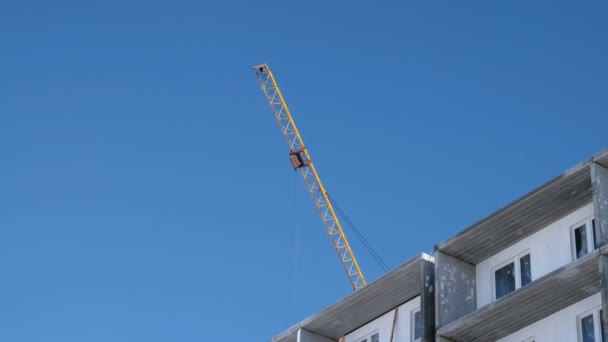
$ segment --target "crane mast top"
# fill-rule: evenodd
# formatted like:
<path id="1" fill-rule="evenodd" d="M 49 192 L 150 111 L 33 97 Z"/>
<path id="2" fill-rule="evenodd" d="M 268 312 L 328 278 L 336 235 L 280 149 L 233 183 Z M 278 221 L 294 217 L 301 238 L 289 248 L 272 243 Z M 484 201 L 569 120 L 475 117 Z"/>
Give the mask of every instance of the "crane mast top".
<path id="1" fill-rule="evenodd" d="M 276 81 L 268 65 L 262 64 L 253 68 L 263 91 L 290 149 L 290 161 L 295 170 L 299 169 L 311 196 L 344 269 L 354 290 L 358 289 L 366 285 L 366 282 L 332 205 L 328 194 L 324 187 L 301 137 Z"/>

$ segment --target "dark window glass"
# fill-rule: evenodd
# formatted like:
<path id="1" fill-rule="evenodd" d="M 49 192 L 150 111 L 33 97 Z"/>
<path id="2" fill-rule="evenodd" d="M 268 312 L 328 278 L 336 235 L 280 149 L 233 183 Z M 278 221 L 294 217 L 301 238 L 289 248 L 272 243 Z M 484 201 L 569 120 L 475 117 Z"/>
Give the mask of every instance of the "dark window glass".
<path id="1" fill-rule="evenodd" d="M 581 319 L 581 324 L 582 342 L 595 342 L 594 329 L 593 314 L 591 314 Z"/>
<path id="2" fill-rule="evenodd" d="M 496 300 L 507 294 L 515 290 L 514 262 L 507 265 L 495 271 Z"/>
<path id="3" fill-rule="evenodd" d="M 371 342 L 379 342 L 379 334 L 377 333 L 375 334 L 371 337 Z"/>
<path id="4" fill-rule="evenodd" d="M 596 236 L 597 236 L 596 229 L 595 219 L 592 219 L 592 225 L 593 239 L 594 249 L 597 249 L 598 247 L 598 242 Z"/>
<path id="5" fill-rule="evenodd" d="M 602 342 L 605 342 L 605 338 L 604 323 L 603 314 L 603 310 L 600 310 L 599 313 L 600 317 L 600 322 L 601 338 Z"/>
<path id="6" fill-rule="evenodd" d="M 531 261 L 530 254 L 528 254 L 520 258 L 520 264 L 521 282 L 521 286 L 524 286 L 528 284 L 532 281 L 531 276 Z"/>
<path id="7" fill-rule="evenodd" d="M 414 315 L 414 338 L 415 340 L 421 338 L 422 323 L 421 320 L 421 312 L 419 309 Z"/>
<path id="8" fill-rule="evenodd" d="M 576 257 L 577 259 L 587 254 L 588 252 L 586 232 L 586 226 L 584 223 L 582 226 L 575 228 L 574 232 L 575 244 L 575 249 Z"/>

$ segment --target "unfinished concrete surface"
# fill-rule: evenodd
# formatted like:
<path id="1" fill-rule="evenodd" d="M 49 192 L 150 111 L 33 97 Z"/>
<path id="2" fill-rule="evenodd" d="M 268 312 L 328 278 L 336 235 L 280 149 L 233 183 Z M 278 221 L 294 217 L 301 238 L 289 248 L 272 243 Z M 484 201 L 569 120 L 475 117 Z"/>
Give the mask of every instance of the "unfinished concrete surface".
<path id="1" fill-rule="evenodd" d="M 398 306 L 418 296 L 431 303 L 421 303 L 421 309 L 423 320 L 430 319 L 434 320 L 434 300 L 433 276 L 434 266 L 432 257 L 423 253 L 405 263 L 371 283 L 325 309 L 309 317 L 270 340 L 270 342 L 297 342 L 298 331 L 302 329 L 330 339 L 336 340 L 384 314 Z M 434 329 L 422 333 L 426 342 L 434 341 Z M 423 321 L 423 327 L 430 329 L 434 327 L 434 322 Z"/>
<path id="2" fill-rule="evenodd" d="M 436 294 L 434 269 L 435 265 L 430 262 L 422 263 L 420 271 L 421 273 L 420 277 L 421 283 L 421 300 L 420 298 L 421 305 L 422 325 L 422 341 L 428 342 L 435 341 L 436 330 L 435 317 L 435 292 Z"/>
<path id="3" fill-rule="evenodd" d="M 602 306 L 602 319 L 601 323 L 603 326 L 604 331 L 608 331 L 608 255 L 604 254 L 600 254 L 599 261 L 600 283 L 601 296 Z"/>
<path id="4" fill-rule="evenodd" d="M 596 162 L 591 165 L 591 175 L 593 190 L 593 194 L 594 212 L 596 227 L 598 234 L 597 238 L 600 245 L 605 245 L 608 241 L 608 168 L 601 164 Z"/>
<path id="5" fill-rule="evenodd" d="M 598 245 L 607 246 L 608 242 L 608 153 L 599 153 L 594 158 L 594 163 L 591 167 L 591 175 L 593 190 L 593 196 L 594 214 L 597 232 Z M 602 323 L 604 331 L 608 331 L 608 256 L 604 252 L 600 257 L 599 264 L 601 293 L 602 303 Z"/>
<path id="6" fill-rule="evenodd" d="M 437 327 L 443 326 L 473 311 L 477 308 L 476 299 L 476 271 L 475 266 L 467 262 L 454 257 L 440 251 L 436 251 L 435 277 L 436 289 L 436 300 L 435 304 L 436 312 L 436 321 Z"/>
<path id="7" fill-rule="evenodd" d="M 596 251 L 545 276 L 538 279 L 516 291 L 512 292 L 504 297 L 481 308 L 437 330 L 437 336 L 456 342 L 480 342 L 495 341 L 547 316 L 594 294 L 600 291 L 600 274 L 599 270 L 600 250 Z"/>

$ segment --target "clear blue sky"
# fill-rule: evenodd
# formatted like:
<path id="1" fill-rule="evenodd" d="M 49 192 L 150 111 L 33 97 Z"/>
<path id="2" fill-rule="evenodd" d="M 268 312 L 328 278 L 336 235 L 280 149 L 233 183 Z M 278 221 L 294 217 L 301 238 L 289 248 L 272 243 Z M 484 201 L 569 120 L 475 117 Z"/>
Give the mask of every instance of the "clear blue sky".
<path id="1" fill-rule="evenodd" d="M 250 68 L 257 63 L 270 63 L 327 187 L 392 268 L 445 239 L 608 145 L 608 64 L 608 4 L 604 1 L 438 1 L 396 1 L 392 3 L 305 1 L 227 1 L 223 2 L 141 1 L 60 1 L 36 2 L 4 0 L 0 10 L 0 340 L 13 342 L 198 341 L 263 341 L 352 291 L 299 176 L 291 170 L 286 146 Z M 358 242 L 351 241 L 367 278 L 374 280 L 382 273 Z"/>

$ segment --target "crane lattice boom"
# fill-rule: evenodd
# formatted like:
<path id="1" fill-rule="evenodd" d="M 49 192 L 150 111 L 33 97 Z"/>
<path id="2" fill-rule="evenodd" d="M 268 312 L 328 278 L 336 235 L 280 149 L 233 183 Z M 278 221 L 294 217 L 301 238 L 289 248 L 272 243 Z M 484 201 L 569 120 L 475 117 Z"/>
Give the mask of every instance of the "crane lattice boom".
<path id="1" fill-rule="evenodd" d="M 253 67 L 262 89 L 273 112 L 290 149 L 290 160 L 294 169 L 299 169 L 302 175 L 316 207 L 335 249 L 346 272 L 353 289 L 356 290 L 366 285 L 366 282 L 330 201 L 327 193 L 321 181 L 288 108 L 270 68 L 265 64 Z"/>

